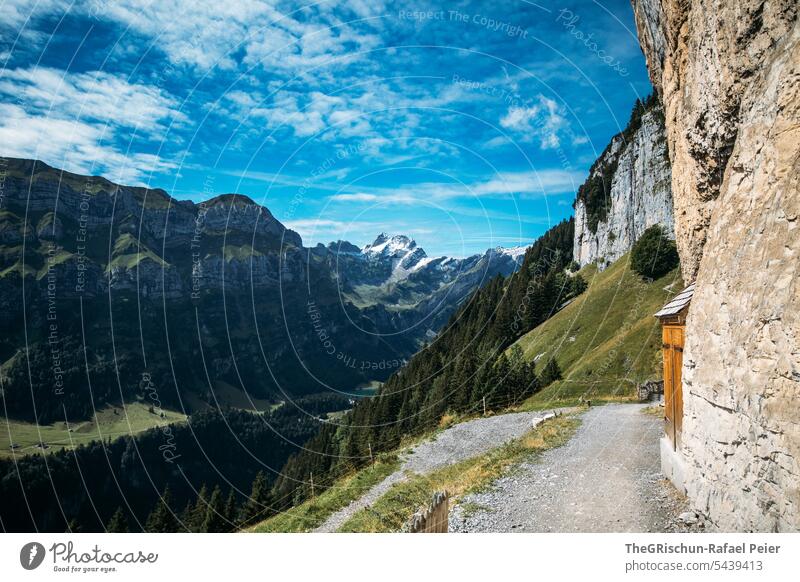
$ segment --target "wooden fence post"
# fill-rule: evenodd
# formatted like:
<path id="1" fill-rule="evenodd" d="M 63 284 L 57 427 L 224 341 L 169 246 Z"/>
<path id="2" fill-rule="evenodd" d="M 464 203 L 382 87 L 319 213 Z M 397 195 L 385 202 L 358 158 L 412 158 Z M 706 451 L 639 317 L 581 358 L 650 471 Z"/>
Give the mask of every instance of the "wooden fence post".
<path id="1" fill-rule="evenodd" d="M 430 506 L 423 511 L 419 511 L 413 515 L 403 530 L 411 533 L 447 533 L 449 526 L 449 497 L 446 491 L 434 493 Z"/>

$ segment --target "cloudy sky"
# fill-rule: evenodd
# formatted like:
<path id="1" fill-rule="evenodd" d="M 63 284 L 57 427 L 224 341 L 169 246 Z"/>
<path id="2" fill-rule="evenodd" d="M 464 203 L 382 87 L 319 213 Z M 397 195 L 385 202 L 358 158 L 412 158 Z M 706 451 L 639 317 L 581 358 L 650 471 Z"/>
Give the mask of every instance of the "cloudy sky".
<path id="1" fill-rule="evenodd" d="M 0 155 L 39 159 L 71 171 L 104 175 L 113 181 L 163 188 L 177 198 L 197 201 L 227 192 L 246 193 L 303 236 L 306 245 L 344 238 L 362 246 L 382 231 L 412 235 L 431 254 L 464 255 L 491 247 L 528 244 L 553 224 L 570 215 L 575 192 L 595 157 L 625 124 L 634 102 L 651 91 L 636 37 L 629 0 L 436 2 L 326 1 L 309 4 L 252 0 L 159 2 L 144 0 L 0 0 Z"/>

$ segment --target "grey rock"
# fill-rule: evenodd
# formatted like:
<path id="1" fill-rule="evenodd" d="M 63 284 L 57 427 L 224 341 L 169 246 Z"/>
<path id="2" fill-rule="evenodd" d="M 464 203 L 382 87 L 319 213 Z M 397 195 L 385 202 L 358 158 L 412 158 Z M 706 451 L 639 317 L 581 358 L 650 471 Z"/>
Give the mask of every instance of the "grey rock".
<path id="1" fill-rule="evenodd" d="M 635 242 L 647 228 L 655 224 L 663 225 L 669 237 L 674 238 L 674 223 L 672 206 L 671 175 L 662 110 L 657 106 L 643 115 L 640 127 L 626 144 L 620 134 L 614 138 L 600 165 L 609 164 L 616 160 L 617 168 L 611 181 L 610 196 L 610 209 L 606 220 L 599 223 L 593 234 L 588 225 L 586 207 L 581 200 L 576 200 L 575 211 L 574 259 L 582 266 L 603 259 L 598 265 L 601 270 L 630 250 Z"/>

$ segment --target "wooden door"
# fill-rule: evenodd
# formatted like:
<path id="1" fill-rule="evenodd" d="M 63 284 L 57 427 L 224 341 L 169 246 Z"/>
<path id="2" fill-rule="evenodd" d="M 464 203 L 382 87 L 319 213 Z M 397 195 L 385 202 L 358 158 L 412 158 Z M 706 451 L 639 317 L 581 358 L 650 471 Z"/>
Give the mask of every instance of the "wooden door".
<path id="1" fill-rule="evenodd" d="M 664 325 L 662 330 L 664 369 L 665 424 L 665 432 L 676 450 L 680 446 L 682 429 L 683 409 L 682 384 L 682 359 L 684 334 L 683 326 L 677 325 Z"/>
<path id="2" fill-rule="evenodd" d="M 677 327 L 672 330 L 673 342 L 673 348 L 672 365 L 673 363 L 674 405 L 675 445 L 676 450 L 680 447 L 682 432 L 683 410 L 682 381 L 683 332 L 683 327 Z"/>

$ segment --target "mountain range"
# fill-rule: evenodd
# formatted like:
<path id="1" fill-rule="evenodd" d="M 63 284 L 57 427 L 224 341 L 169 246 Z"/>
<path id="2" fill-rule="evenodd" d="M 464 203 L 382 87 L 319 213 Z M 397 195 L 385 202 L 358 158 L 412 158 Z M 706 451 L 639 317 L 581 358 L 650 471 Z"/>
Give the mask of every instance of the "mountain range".
<path id="1" fill-rule="evenodd" d="M 432 339 L 446 322 L 457 306 L 475 290 L 496 276 L 507 276 L 519 269 L 527 247 L 502 248 L 498 247 L 465 258 L 431 257 L 412 239 L 404 235 L 380 233 L 373 242 L 362 249 L 346 241 L 338 241 L 316 247 L 311 251 L 325 259 L 337 282 L 340 295 L 346 303 L 355 306 L 374 321 L 377 327 L 391 333 L 402 332 L 418 341 Z"/>
<path id="2" fill-rule="evenodd" d="M 0 320 L 7 332 L 0 341 L 0 367 L 8 415 L 41 421 L 88 416 L 107 403 L 153 398 L 149 386 L 157 385 L 159 404 L 188 411 L 221 404 L 217 394 L 221 385 L 238 388 L 250 398 L 276 402 L 300 395 L 333 390 L 349 393 L 363 383 L 384 379 L 436 333 L 465 298 L 496 275 L 509 275 L 519 266 L 524 249 L 495 249 L 463 259 L 429 256 L 408 237 L 382 234 L 363 249 L 343 241 L 306 249 L 299 234 L 285 227 L 265 208 L 242 194 L 224 194 L 199 203 L 175 200 L 163 190 L 119 185 L 100 177 L 75 175 L 32 160 L 6 158 L 0 223 Z"/>

